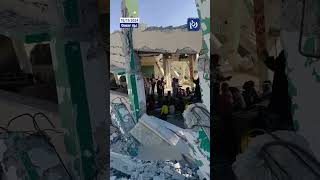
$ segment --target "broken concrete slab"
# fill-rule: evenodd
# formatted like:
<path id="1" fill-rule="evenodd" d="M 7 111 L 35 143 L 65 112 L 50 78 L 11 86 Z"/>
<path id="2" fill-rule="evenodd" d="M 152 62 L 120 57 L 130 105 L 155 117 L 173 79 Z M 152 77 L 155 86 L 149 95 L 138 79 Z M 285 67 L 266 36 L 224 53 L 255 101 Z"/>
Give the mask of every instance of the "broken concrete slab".
<path id="1" fill-rule="evenodd" d="M 188 108 L 183 112 L 183 116 L 185 120 L 185 123 L 188 128 L 197 129 L 197 130 L 202 129 L 204 130 L 208 138 L 210 139 L 210 114 L 207 109 L 205 105 L 201 103 L 196 103 L 188 106 Z"/>
<path id="2" fill-rule="evenodd" d="M 171 127 L 175 126 L 171 124 L 155 117 L 144 114 L 139 120 L 138 124 L 133 128 L 130 132 L 135 138 L 143 144 L 148 145 L 157 145 L 161 143 L 165 144 L 166 143 L 169 145 L 176 145 L 179 140 L 179 136 L 169 129 L 166 127 Z M 148 136 L 145 135 L 148 134 Z"/>
<path id="3" fill-rule="evenodd" d="M 111 152 L 111 169 L 112 169 L 110 178 L 111 177 L 114 179 L 118 180 L 123 178 L 133 180 L 158 179 L 162 180 L 163 179 L 170 179 L 183 180 L 187 178 L 190 179 L 198 179 L 198 177 L 191 173 L 191 174 L 187 173 L 194 171 L 190 168 L 189 168 L 183 164 L 179 167 L 175 166 L 176 162 L 166 161 L 144 161 L 117 153 Z"/>
<path id="4" fill-rule="evenodd" d="M 54 176 L 56 178 L 61 176 L 60 180 L 66 180 L 70 178 L 63 167 L 62 162 L 58 158 L 58 156 L 51 146 L 48 144 L 47 140 L 41 137 L 34 135 L 30 135 L 22 133 L 3 133 L 0 138 L 3 139 L 1 143 L 6 145 L 0 147 L 2 159 L 0 159 L 1 165 L 3 169 L 4 176 L 8 179 L 22 179 L 27 178 L 36 179 L 38 178 L 47 180 Z"/>
<path id="5" fill-rule="evenodd" d="M 163 158 L 160 154 L 164 153 L 167 158 L 172 157 L 166 153 L 171 153 L 178 158 L 182 156 L 194 162 L 199 167 L 198 174 L 203 177 L 209 179 L 210 175 L 210 153 L 206 151 L 201 146 L 201 141 L 199 144 L 199 133 L 192 130 L 186 130 L 178 127 L 155 117 L 146 115 L 143 115 L 136 126 L 132 129 L 130 133 L 142 144 L 144 149 L 140 151 L 142 152 L 146 151 L 149 152 L 153 151 L 156 156 Z M 159 149 L 161 152 L 157 153 Z"/>
<path id="6" fill-rule="evenodd" d="M 295 153 L 291 152 L 287 147 L 278 145 L 276 146 L 271 146 L 267 149 L 265 149 L 268 153 L 268 161 L 264 159 L 264 153 L 261 151 L 263 146 L 268 143 L 278 141 L 278 139 L 273 137 L 268 134 L 263 134 L 256 137 L 250 140 L 248 147 L 245 152 L 237 156 L 237 160 L 232 166 L 233 170 L 235 174 L 239 180 L 268 180 L 274 179 L 276 175 L 279 179 L 306 180 L 312 180 L 319 179 L 308 167 L 308 166 L 317 171 L 319 169 L 315 163 L 304 153 L 296 149 L 291 147 L 291 148 Z M 288 142 L 292 143 L 300 147 L 304 150 L 312 155 L 309 144 L 304 137 L 295 132 L 285 131 L 276 131 L 272 133 L 280 138 L 283 143 Z M 285 176 L 284 170 L 289 177 Z M 276 165 L 274 161 L 278 162 Z M 302 158 L 304 162 L 301 161 Z"/>

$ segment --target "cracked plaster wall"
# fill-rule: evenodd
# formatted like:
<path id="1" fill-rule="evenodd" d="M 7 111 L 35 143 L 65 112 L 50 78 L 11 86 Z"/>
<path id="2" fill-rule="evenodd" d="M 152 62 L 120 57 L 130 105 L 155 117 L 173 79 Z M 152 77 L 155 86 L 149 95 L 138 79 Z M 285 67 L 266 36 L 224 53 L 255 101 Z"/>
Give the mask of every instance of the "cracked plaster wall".
<path id="1" fill-rule="evenodd" d="M 292 97 L 293 104 L 292 109 L 294 120 L 298 122 L 298 132 L 305 137 L 310 144 L 311 148 L 318 159 L 320 158 L 320 142 L 318 138 L 320 122 L 318 119 L 319 106 L 318 108 L 320 85 L 320 66 L 319 61 L 314 61 L 315 59 L 304 57 L 298 52 L 299 30 L 301 15 L 301 2 L 298 0 L 293 0 L 291 1 L 285 1 L 282 3 L 281 30 L 281 38 L 282 44 L 287 54 L 288 63 L 287 70 L 289 81 L 289 92 Z M 315 1 L 307 1 L 306 17 L 319 17 L 320 9 L 314 4 L 320 1 L 313 0 Z M 308 26 L 305 36 L 312 34 L 319 34 L 319 24 L 316 26 L 315 18 L 308 18 L 305 22 Z M 303 48 L 305 49 L 313 45 L 311 40 L 307 43 L 304 43 Z"/>
<path id="2" fill-rule="evenodd" d="M 157 27 L 153 27 L 147 28 L 142 26 L 140 29 L 135 29 L 133 33 L 133 41 L 135 50 L 155 52 L 166 53 L 164 52 L 173 53 L 193 53 L 191 54 L 199 53 L 201 49 L 202 43 L 201 31 L 195 32 L 189 32 L 185 30 L 180 27 L 169 27 L 165 28 Z M 110 60 L 110 65 L 116 66 L 120 68 L 125 68 L 124 56 L 122 50 L 121 31 L 116 31 L 110 34 L 110 53 L 111 51 Z M 155 71 L 159 68 L 155 67 Z M 145 59 L 145 57 L 142 58 Z"/>

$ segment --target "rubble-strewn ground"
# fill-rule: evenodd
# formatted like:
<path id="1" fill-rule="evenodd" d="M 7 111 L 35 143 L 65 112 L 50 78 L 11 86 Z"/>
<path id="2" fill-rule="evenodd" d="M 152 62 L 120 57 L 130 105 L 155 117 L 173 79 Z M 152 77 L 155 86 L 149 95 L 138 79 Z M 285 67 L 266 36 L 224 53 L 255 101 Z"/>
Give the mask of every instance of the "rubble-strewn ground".
<path id="1" fill-rule="evenodd" d="M 128 149 L 128 143 L 124 137 L 116 127 L 112 126 L 110 128 L 110 140 L 111 162 L 110 179 L 118 180 L 122 179 L 139 180 L 147 180 L 151 179 L 156 180 L 175 179 L 179 180 L 188 179 L 199 179 L 196 173 L 198 169 L 191 168 L 184 160 L 178 161 L 146 161 L 138 159 L 129 155 L 130 153 L 130 149 Z"/>

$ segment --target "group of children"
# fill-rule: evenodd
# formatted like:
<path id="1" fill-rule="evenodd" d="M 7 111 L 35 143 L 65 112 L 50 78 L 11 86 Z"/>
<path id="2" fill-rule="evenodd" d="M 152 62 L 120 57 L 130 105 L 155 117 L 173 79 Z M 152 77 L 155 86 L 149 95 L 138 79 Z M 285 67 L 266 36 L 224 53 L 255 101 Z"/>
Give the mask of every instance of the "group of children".
<path id="1" fill-rule="evenodd" d="M 171 92 L 169 91 L 167 96 L 163 97 L 159 97 L 157 103 L 155 100 L 154 96 L 150 95 L 147 100 L 147 113 L 150 115 L 154 115 L 156 107 L 160 107 L 160 118 L 163 120 L 167 120 L 169 114 L 176 115 L 174 114 L 182 113 L 187 107 L 190 103 L 191 100 L 190 97 L 186 96 L 187 97 L 178 96 L 180 97 L 175 97 L 171 96 Z"/>

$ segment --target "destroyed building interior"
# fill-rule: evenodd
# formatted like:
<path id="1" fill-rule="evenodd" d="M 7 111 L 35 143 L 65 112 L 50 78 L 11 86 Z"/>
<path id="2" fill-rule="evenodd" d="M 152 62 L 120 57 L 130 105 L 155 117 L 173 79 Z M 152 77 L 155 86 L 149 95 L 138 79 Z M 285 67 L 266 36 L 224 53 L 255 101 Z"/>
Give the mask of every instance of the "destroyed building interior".
<path id="1" fill-rule="evenodd" d="M 320 142 L 316 137 L 320 123 L 317 116 L 311 116 L 319 111 L 320 71 L 319 59 L 320 55 L 320 0 L 184 0 L 192 4 L 197 18 L 201 20 L 201 30 L 188 32 L 186 22 L 177 25 L 159 26 L 144 24 L 142 16 L 138 28 L 124 28 L 109 32 L 110 24 L 109 15 L 116 11 L 122 17 L 138 18 L 143 2 L 152 0 L 64 0 L 1 0 L 0 7 L 0 180 L 40 179 L 47 180 L 91 180 L 96 179 L 165 180 L 169 179 L 178 180 L 191 179 L 198 180 L 263 180 L 280 179 L 315 180 L 319 179 Z M 248 86 L 255 90 L 258 99 L 249 106 L 251 96 L 246 100 Z M 227 111 L 228 105 L 222 97 L 232 97 L 232 110 Z M 176 11 L 161 13 L 174 15 L 183 10 L 183 6 Z M 279 68 L 266 63 L 270 59 L 279 64 Z M 111 9 L 113 1 L 119 4 L 119 9 Z M 234 109 L 236 100 L 238 109 Z"/>

